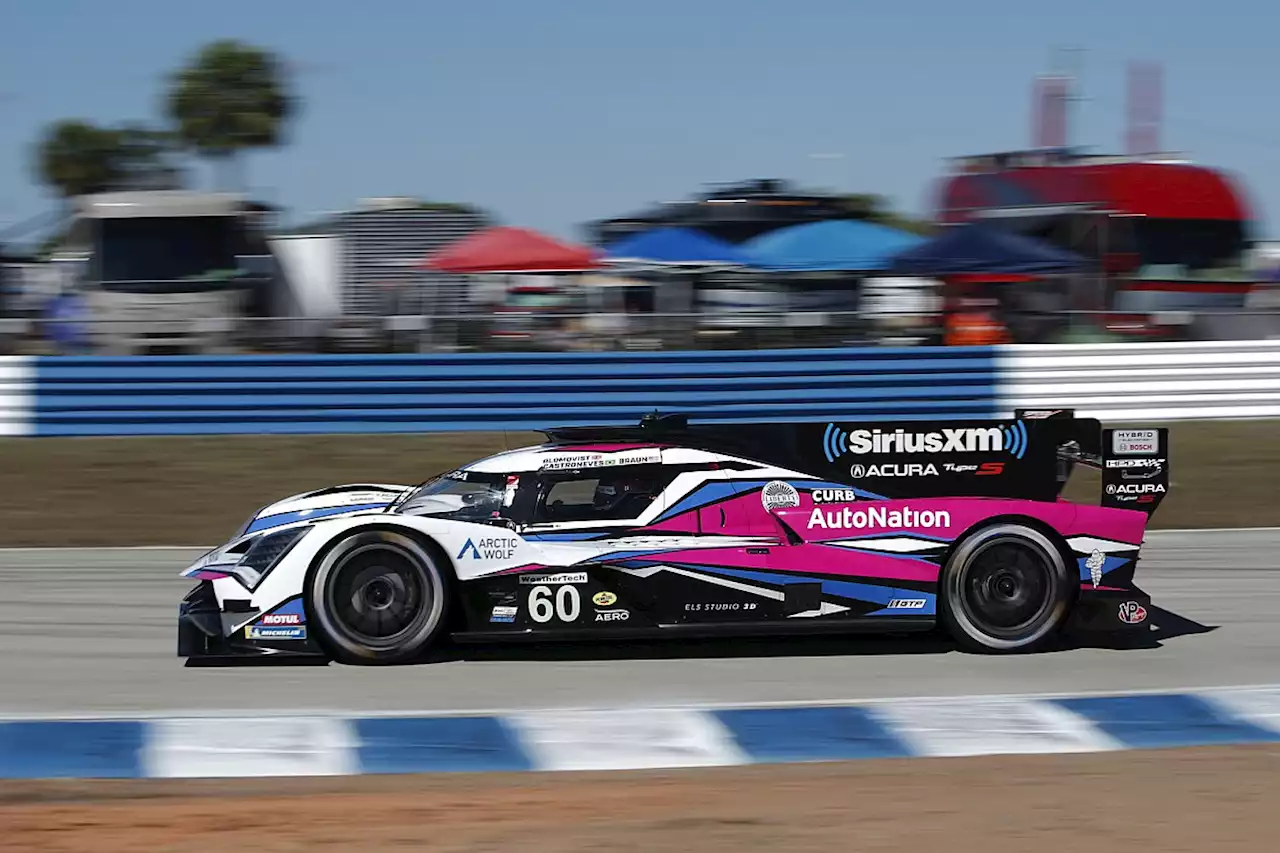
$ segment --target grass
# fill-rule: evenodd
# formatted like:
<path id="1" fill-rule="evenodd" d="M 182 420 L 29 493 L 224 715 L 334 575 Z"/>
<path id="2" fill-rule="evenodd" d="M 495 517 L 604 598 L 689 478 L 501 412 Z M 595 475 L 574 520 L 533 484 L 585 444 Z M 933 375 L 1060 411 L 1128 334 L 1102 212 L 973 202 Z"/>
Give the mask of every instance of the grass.
<path id="1" fill-rule="evenodd" d="M 220 543 L 257 507 L 291 494 L 344 482 L 412 483 L 499 450 L 538 442 L 535 433 L 478 433 L 399 436 L 263 436 L 49 439 L 0 439 L 0 546 L 200 545 Z M 1152 522 L 1155 528 L 1280 526 L 1280 421 L 1176 423 L 1171 429 L 1173 487 Z M 1085 472 L 1073 478 L 1065 494 L 1072 499 L 1096 504 L 1100 488 L 1095 474 Z"/>

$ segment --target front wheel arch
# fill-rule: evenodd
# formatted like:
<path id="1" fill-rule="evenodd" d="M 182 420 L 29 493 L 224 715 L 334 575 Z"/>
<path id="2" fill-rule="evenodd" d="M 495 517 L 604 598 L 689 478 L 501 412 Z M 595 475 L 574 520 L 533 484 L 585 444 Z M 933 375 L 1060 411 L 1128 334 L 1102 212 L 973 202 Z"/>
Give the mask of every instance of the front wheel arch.
<path id="1" fill-rule="evenodd" d="M 397 525 L 373 524 L 345 530 L 335 536 L 318 551 L 309 564 L 302 587 L 304 607 L 308 624 L 316 629 L 315 640 L 331 660 L 347 663 L 369 665 L 406 662 L 436 643 L 441 635 L 446 635 L 452 630 L 460 612 L 457 599 L 457 579 L 453 564 L 437 541 L 421 531 Z M 404 538 L 425 553 L 435 567 L 439 585 L 434 591 L 441 605 L 441 613 L 425 640 L 403 653 L 393 653 L 371 657 L 352 654 L 334 643 L 326 631 L 315 601 L 317 575 L 333 552 L 353 540 L 370 534 Z"/>

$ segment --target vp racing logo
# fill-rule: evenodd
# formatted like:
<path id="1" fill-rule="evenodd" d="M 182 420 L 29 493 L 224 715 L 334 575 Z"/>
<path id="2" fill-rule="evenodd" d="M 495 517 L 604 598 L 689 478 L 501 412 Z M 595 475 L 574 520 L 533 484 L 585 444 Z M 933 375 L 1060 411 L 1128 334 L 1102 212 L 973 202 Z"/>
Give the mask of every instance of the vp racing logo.
<path id="1" fill-rule="evenodd" d="M 859 429 L 847 432 L 833 423 L 829 423 L 824 433 L 823 448 L 827 461 L 834 462 L 845 453 L 860 454 L 892 454 L 925 453 L 936 454 L 993 452 L 1004 451 L 1019 459 L 1023 458 L 1028 448 L 1028 433 L 1024 422 L 1020 420 L 1010 425 L 975 428 L 948 428 L 925 432 L 910 432 L 901 427 L 890 431 L 878 429 Z"/>

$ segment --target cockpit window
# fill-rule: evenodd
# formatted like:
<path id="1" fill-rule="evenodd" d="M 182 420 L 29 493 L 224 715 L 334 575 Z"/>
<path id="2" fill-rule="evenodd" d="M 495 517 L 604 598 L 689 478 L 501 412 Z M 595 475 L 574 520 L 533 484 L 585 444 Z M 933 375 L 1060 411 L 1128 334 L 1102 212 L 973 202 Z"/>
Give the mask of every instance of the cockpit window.
<path id="1" fill-rule="evenodd" d="M 543 476 L 534 522 L 541 523 L 635 519 L 648 509 L 674 475 L 661 469 L 645 466 L 630 469 L 549 474 Z"/>
<path id="2" fill-rule="evenodd" d="M 401 513 L 471 521 L 486 521 L 503 515 L 507 477 L 500 474 L 481 474 L 465 471 L 455 471 L 429 481 L 410 495 L 398 509 Z"/>

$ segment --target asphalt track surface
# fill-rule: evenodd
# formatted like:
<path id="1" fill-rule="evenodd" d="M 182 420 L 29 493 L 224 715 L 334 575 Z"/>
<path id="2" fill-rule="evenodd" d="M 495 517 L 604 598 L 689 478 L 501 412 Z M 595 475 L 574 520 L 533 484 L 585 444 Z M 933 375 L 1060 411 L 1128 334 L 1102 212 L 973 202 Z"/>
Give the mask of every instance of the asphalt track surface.
<path id="1" fill-rule="evenodd" d="M 322 666 L 191 668 L 175 657 L 176 604 L 190 584 L 175 575 L 199 549 L 44 549 L 0 551 L 0 715 L 120 715 L 210 712 L 234 714 L 322 712 L 503 711 L 540 708 L 817 702 L 913 696 L 1075 693 L 1160 690 L 1237 685 L 1280 684 L 1280 529 L 1151 533 L 1139 571 L 1139 583 L 1154 596 L 1155 643 L 1145 649 L 1073 648 L 1027 656 L 991 657 L 961 653 L 934 638 L 870 639 L 866 638 L 652 643 L 626 646 L 564 646 L 466 651 L 461 659 L 396 668 Z"/>

